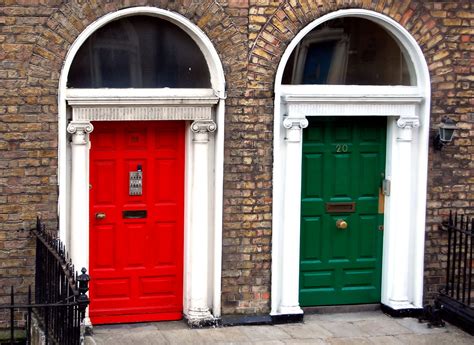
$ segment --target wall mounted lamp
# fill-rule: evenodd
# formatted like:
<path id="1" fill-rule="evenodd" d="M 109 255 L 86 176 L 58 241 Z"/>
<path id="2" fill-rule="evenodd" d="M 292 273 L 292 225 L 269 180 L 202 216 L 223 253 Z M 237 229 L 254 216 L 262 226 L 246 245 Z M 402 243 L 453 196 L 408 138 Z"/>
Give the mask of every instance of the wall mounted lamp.
<path id="1" fill-rule="evenodd" d="M 456 122 L 448 117 L 449 116 L 444 116 L 441 121 L 441 123 L 439 126 L 438 133 L 433 140 L 433 145 L 434 149 L 439 151 L 442 150 L 443 146 L 448 143 L 452 141 L 454 134 L 455 130 L 457 129 Z"/>

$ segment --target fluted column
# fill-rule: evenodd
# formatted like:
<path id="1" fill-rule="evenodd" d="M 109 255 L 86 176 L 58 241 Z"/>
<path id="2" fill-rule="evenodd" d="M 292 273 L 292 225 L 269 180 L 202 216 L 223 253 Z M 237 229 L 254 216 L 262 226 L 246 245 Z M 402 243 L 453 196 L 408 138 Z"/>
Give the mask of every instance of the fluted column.
<path id="1" fill-rule="evenodd" d="M 303 312 L 299 305 L 299 265 L 300 243 L 301 184 L 302 136 L 302 130 L 308 126 L 308 120 L 304 117 L 299 118 L 284 118 L 283 125 L 286 130 L 286 149 L 285 170 L 286 176 L 284 190 L 284 215 L 282 241 L 284 244 L 282 251 L 282 258 L 281 301 L 278 310 L 279 314 L 301 314 Z"/>
<path id="2" fill-rule="evenodd" d="M 70 232 L 70 253 L 72 261 L 78 271 L 84 267 L 89 270 L 89 147 L 89 135 L 93 130 L 93 125 L 89 122 L 81 122 L 71 121 L 67 128 L 67 132 L 72 134 L 71 147 L 72 162 L 71 171 L 71 179 Z"/>
<path id="3" fill-rule="evenodd" d="M 415 117 L 401 117 L 397 122 L 397 152 L 395 159 L 392 163 L 394 167 L 403 167 L 392 181 L 392 185 L 390 198 L 392 203 L 397 206 L 397 228 L 392 230 L 392 235 L 389 241 L 390 250 L 397 255 L 391 255 L 391 286 L 389 298 L 390 307 L 397 309 L 411 308 L 411 299 L 409 295 L 410 274 L 410 270 L 412 250 L 409 246 L 411 233 L 414 228 L 413 221 L 412 201 L 411 199 L 413 184 L 412 167 L 413 163 L 412 153 L 413 135 L 413 131 L 419 127 L 419 120 Z"/>
<path id="4" fill-rule="evenodd" d="M 208 295 L 209 259 L 209 178 L 210 174 L 209 163 L 209 144 L 210 134 L 216 131 L 217 126 L 215 122 L 211 120 L 194 121 L 191 125 L 191 130 L 193 134 L 193 169 L 191 189 L 192 199 L 190 214 L 191 219 L 190 226 L 190 249 L 189 253 L 190 275 L 190 288 L 189 307 L 186 313 L 188 321 L 191 325 L 199 325 L 211 321 L 213 318 L 209 310 Z"/>

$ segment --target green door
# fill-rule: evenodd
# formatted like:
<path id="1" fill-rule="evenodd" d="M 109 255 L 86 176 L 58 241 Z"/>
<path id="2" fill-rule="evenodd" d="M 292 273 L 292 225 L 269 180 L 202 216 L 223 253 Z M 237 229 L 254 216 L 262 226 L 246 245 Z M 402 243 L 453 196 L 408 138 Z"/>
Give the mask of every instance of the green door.
<path id="1" fill-rule="evenodd" d="M 373 303 L 380 301 L 383 226 L 383 197 L 380 197 L 385 168 L 386 119 L 374 117 L 358 117 L 340 118 L 311 118 L 308 128 L 304 130 L 302 173 L 301 236 L 300 267 L 300 305 L 306 306 Z"/>

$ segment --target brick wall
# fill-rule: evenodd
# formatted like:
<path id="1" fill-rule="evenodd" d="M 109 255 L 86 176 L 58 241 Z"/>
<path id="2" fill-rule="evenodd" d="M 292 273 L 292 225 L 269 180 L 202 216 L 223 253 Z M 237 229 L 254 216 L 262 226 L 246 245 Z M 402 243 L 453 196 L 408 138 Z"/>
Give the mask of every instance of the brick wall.
<path id="1" fill-rule="evenodd" d="M 363 8 L 385 14 L 400 23 L 414 36 L 426 57 L 432 80 L 432 112 L 431 127 L 433 136 L 443 114 L 457 120 L 459 129 L 453 145 L 448 146 L 441 152 L 433 152 L 430 145 L 430 152 L 425 264 L 425 301 L 430 301 L 435 293 L 442 287 L 446 263 L 446 237 L 438 228 L 438 223 L 453 209 L 463 213 L 474 213 L 473 185 L 474 179 L 474 143 L 472 139 L 474 126 L 473 76 L 474 68 L 473 29 L 474 19 L 473 4 L 469 1 L 334 1 L 288 1 L 280 2 L 268 1 L 251 1 L 249 31 L 249 45 L 251 49 L 249 59 L 249 93 L 263 94 L 271 94 L 276 68 L 286 47 L 301 29 L 318 17 L 338 9 L 347 8 Z"/>
<path id="2" fill-rule="evenodd" d="M 16 2 L 4 1 L 0 7 L 0 303 L 7 303 L 6 295 L 10 290 L 10 286 L 14 286 L 17 291 L 26 292 L 33 279 L 32 267 L 34 263 L 33 241 L 23 232 L 17 231 L 23 228 L 33 227 L 35 217 L 39 214 L 50 223 L 56 223 L 56 208 L 57 186 L 56 174 L 57 162 L 57 138 L 56 84 L 46 88 L 29 85 L 29 66 L 38 36 L 38 30 L 44 26 L 48 19 L 56 10 L 52 1 L 49 6 L 39 6 L 32 1 Z M 5 315 L 0 315 L 0 328 L 6 319 Z"/>
<path id="3" fill-rule="evenodd" d="M 199 26 L 214 43 L 224 65 L 228 94 L 226 110 L 222 298 L 224 314 L 269 312 L 271 268 L 271 240 L 273 85 L 277 66 L 287 45 L 304 26 L 324 14 L 340 8 L 365 8 L 386 14 L 406 27 L 419 43 L 426 56 L 432 78 L 432 128 L 445 113 L 460 123 L 454 144 L 446 147 L 442 152 L 430 152 L 427 234 L 426 247 L 426 295 L 429 299 L 442 281 L 445 256 L 440 253 L 440 245 L 446 241 L 436 225 L 451 208 L 474 213 L 474 168 L 473 71 L 473 6 L 470 1 L 358 0 L 320 1 L 223 0 L 219 1 L 148 1 L 131 0 L 113 1 L 5 0 L 0 8 L 0 288 L 0 304 L 12 283 L 23 292 L 32 280 L 33 249 L 31 240 L 17 229 L 31 227 L 38 213 L 51 226 L 56 226 L 57 202 L 57 86 L 65 55 L 74 40 L 85 27 L 101 16 L 121 8 L 139 5 L 157 6 L 181 13 Z"/>
<path id="4" fill-rule="evenodd" d="M 425 299 L 430 300 L 437 291 L 443 286 L 445 279 L 446 259 L 447 247 L 442 245 L 447 243 L 447 237 L 439 228 L 438 224 L 449 214 L 449 210 L 456 210 L 463 213 L 474 215 L 474 73 L 474 4 L 468 1 L 429 2 L 424 5 L 436 23 L 442 39 L 427 55 L 427 60 L 431 74 L 432 88 L 432 128 L 441 121 L 442 116 L 447 115 L 458 122 L 458 130 L 453 144 L 447 146 L 440 152 L 430 150 L 429 163 L 428 200 L 425 257 Z"/>

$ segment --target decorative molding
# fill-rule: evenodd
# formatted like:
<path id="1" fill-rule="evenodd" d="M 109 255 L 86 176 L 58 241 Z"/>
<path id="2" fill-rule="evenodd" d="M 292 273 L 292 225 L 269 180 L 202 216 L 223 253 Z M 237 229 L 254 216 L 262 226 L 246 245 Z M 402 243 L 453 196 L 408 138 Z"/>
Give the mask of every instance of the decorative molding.
<path id="1" fill-rule="evenodd" d="M 181 120 L 212 119 L 213 108 L 219 102 L 219 98 L 212 89 L 166 89 L 67 89 L 66 96 L 68 105 L 72 107 L 73 121 L 115 121 L 124 120 L 128 121 L 145 120 Z"/>
<path id="2" fill-rule="evenodd" d="M 148 89 L 66 89 L 66 98 L 69 105 L 74 106 L 110 106 L 165 105 L 191 105 L 195 106 L 200 105 L 209 106 L 217 104 L 219 100 L 217 92 L 212 89 L 204 89 L 200 88 L 190 89 L 176 89 L 170 88 Z"/>
<path id="3" fill-rule="evenodd" d="M 333 104 L 337 103 L 348 104 L 346 103 L 356 104 L 360 103 L 367 104 L 365 103 L 375 104 L 398 103 L 402 103 L 419 104 L 422 100 L 422 96 L 400 95 L 388 95 L 384 94 L 378 95 L 363 95 L 356 93 L 352 94 L 348 94 L 344 95 L 338 94 L 331 95 L 331 94 L 296 95 L 286 95 L 282 96 L 283 102 L 288 104 L 297 103 L 299 104 L 304 103 L 313 103 L 320 104 L 329 103 Z"/>
<path id="4" fill-rule="evenodd" d="M 194 133 L 215 132 L 217 128 L 217 127 L 216 123 L 212 120 L 201 120 L 197 121 L 194 121 L 191 125 L 191 131 Z"/>
<path id="5" fill-rule="evenodd" d="M 396 116 L 413 117 L 417 116 L 419 106 L 423 99 L 416 87 L 406 86 L 381 86 L 377 87 L 373 86 L 323 85 L 285 85 L 281 87 L 282 89 L 281 102 L 286 105 L 287 111 L 290 117 L 309 116 Z"/>
<path id="6" fill-rule="evenodd" d="M 423 101 L 423 96 L 420 91 L 416 86 L 388 86 L 382 85 L 378 86 L 354 85 L 333 85 L 326 84 L 322 85 L 281 85 L 281 93 L 282 101 L 287 103 L 318 102 L 324 102 L 328 99 L 339 103 L 354 102 L 363 102 L 367 101 L 374 102 L 380 102 L 419 103 Z"/>
<path id="7" fill-rule="evenodd" d="M 403 117 L 403 116 L 398 119 L 396 123 L 398 128 L 399 128 L 397 136 L 397 141 L 400 142 L 411 142 L 413 138 L 413 129 L 417 129 L 420 125 L 419 117 L 415 116 L 409 117 Z"/>
<path id="8" fill-rule="evenodd" d="M 92 124 L 90 122 L 86 121 L 79 122 L 75 121 L 73 121 L 68 124 L 67 128 L 67 132 L 71 134 L 73 134 L 72 139 L 72 143 L 75 145 L 84 145 L 88 143 L 88 134 L 92 132 L 94 128 Z"/>
<path id="9" fill-rule="evenodd" d="M 283 127 L 287 129 L 286 134 L 285 140 L 288 142 L 299 142 L 301 141 L 302 133 L 302 129 L 306 128 L 309 124 L 308 120 L 304 117 L 300 118 L 291 118 L 287 116 L 283 118 Z"/>
<path id="10" fill-rule="evenodd" d="M 200 142 L 207 143 L 209 140 L 209 133 L 215 132 L 217 128 L 217 127 L 216 123 L 212 120 L 197 120 L 199 121 L 195 121 L 191 124 L 190 128 L 194 135 L 193 136 L 193 141 L 196 142 Z"/>
<path id="11" fill-rule="evenodd" d="M 383 103 L 371 103 L 367 101 L 360 103 L 344 103 L 336 104 L 329 101 L 317 103 L 287 104 L 287 111 L 290 116 L 404 116 L 402 115 L 413 116 L 417 113 L 417 104 Z"/>
<path id="12" fill-rule="evenodd" d="M 309 123 L 307 119 L 305 118 L 290 118 L 286 117 L 285 119 L 284 117 L 283 124 L 284 128 L 289 129 L 296 129 L 300 130 L 307 127 Z"/>
<path id="13" fill-rule="evenodd" d="M 219 98 L 217 91 L 207 88 L 195 88 L 191 89 L 183 88 L 168 88 L 150 89 L 144 88 L 136 89 L 132 88 L 128 89 L 113 88 L 111 89 L 66 89 L 66 99 L 69 104 L 78 105 L 109 105 L 120 104 L 124 105 L 131 104 L 172 104 L 177 102 L 185 104 L 194 104 L 198 103 L 209 104 L 216 104 Z"/>
<path id="14" fill-rule="evenodd" d="M 420 126 L 420 122 L 418 117 L 417 116 L 411 117 L 407 117 L 401 116 L 397 121 L 397 126 L 402 129 L 410 129 L 417 128 Z"/>
<path id="15" fill-rule="evenodd" d="M 131 107 L 119 107 L 115 106 L 109 107 L 73 107 L 73 119 L 76 121 L 120 121 L 153 120 L 206 120 L 212 118 L 212 110 L 211 106 L 206 107 L 202 106 L 142 106 L 139 105 Z"/>

